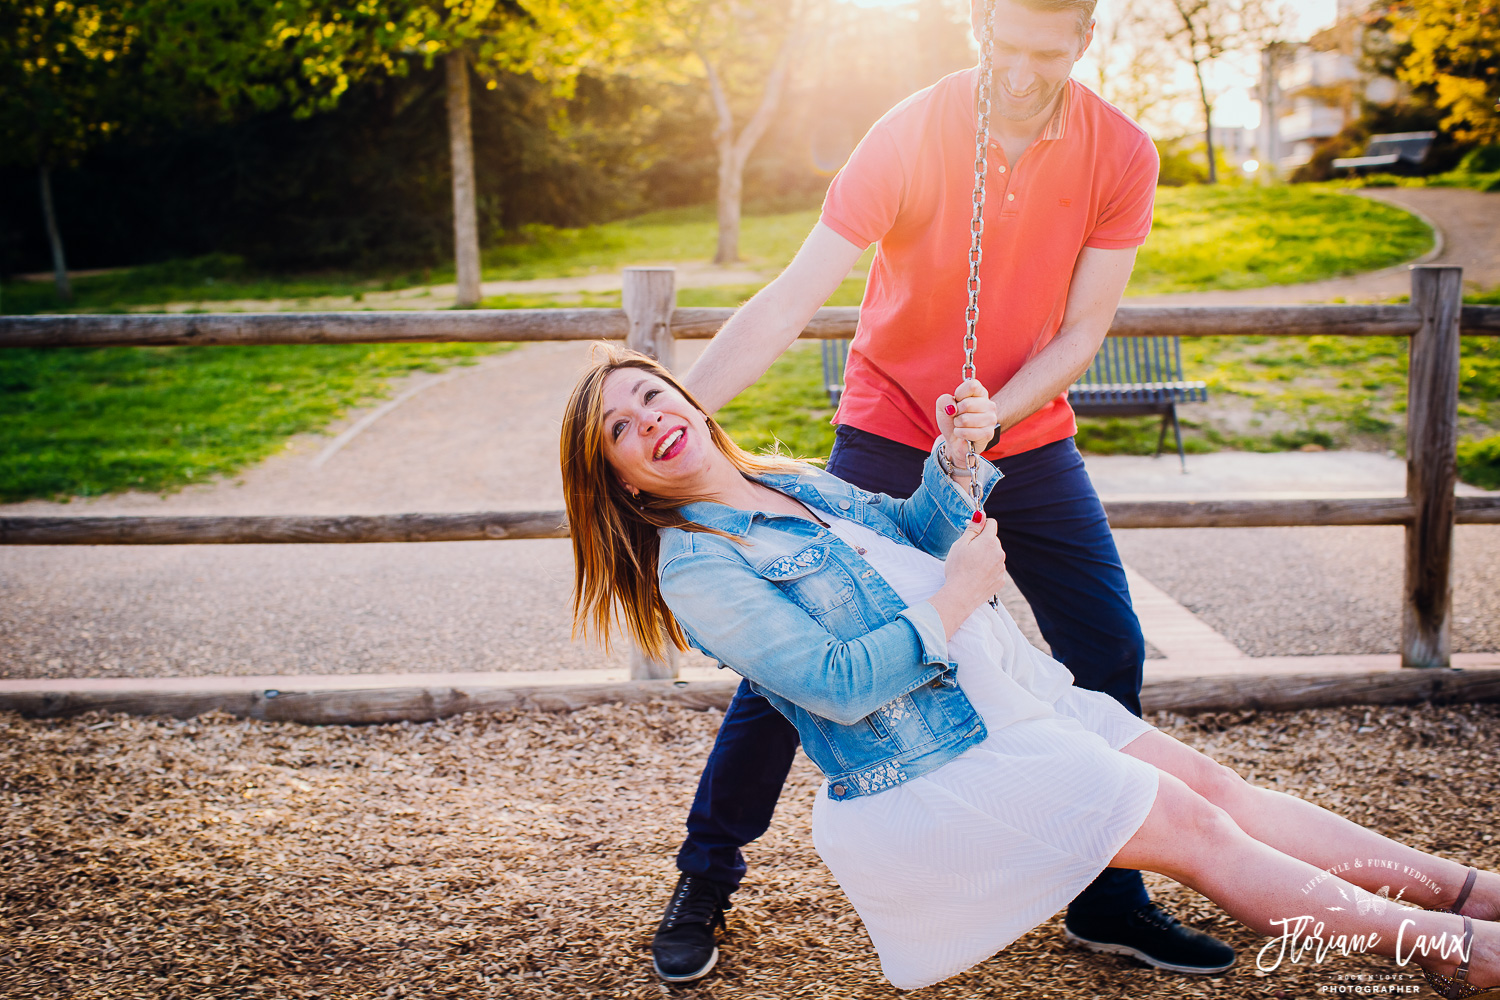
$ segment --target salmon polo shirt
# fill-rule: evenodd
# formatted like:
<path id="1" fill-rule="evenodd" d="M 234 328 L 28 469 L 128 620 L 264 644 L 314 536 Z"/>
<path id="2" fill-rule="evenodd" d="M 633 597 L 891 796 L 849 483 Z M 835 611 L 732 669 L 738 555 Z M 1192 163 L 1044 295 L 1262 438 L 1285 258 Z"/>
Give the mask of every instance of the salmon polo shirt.
<path id="1" fill-rule="evenodd" d="M 961 382 L 975 155 L 977 67 L 952 74 L 894 107 L 872 127 L 828 188 L 820 221 L 862 249 L 878 242 L 846 368 L 846 387 L 834 420 L 925 451 L 937 435 L 934 402 Z M 1082 247 L 1128 248 L 1140 245 L 1149 233 L 1158 167 L 1156 148 L 1138 125 L 1084 86 L 1071 79 L 1041 136 L 1011 165 L 996 141 L 989 147 L 975 374 L 993 394 L 1056 335 L 1062 322 L 1072 274 Z M 1002 458 L 1072 436 L 1077 428 L 1065 392 L 1005 432 L 985 457 Z"/>

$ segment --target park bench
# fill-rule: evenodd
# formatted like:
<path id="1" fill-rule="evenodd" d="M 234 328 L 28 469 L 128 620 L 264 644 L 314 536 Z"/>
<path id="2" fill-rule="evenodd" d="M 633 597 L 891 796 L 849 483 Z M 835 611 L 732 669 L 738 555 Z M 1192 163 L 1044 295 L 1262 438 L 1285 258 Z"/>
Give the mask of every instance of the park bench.
<path id="1" fill-rule="evenodd" d="M 1182 469 L 1186 472 L 1185 455 L 1176 408 L 1178 403 L 1203 402 L 1207 399 L 1205 382 L 1184 380 L 1179 338 L 1175 336 L 1107 337 L 1086 373 L 1069 389 L 1068 400 L 1077 415 L 1092 416 L 1162 415 L 1162 423 L 1156 451 L 1160 455 L 1168 426 L 1173 428 Z M 831 404 L 836 407 L 842 394 L 844 369 L 850 340 L 822 340 L 823 382 Z"/>
<path id="2" fill-rule="evenodd" d="M 1156 452 L 1161 454 L 1168 425 L 1173 429 L 1182 470 L 1186 472 L 1185 455 L 1177 412 L 1177 403 L 1207 401 L 1206 382 L 1184 380 L 1178 336 L 1142 336 L 1138 337 L 1107 337 L 1087 370 L 1068 390 L 1068 400 L 1075 413 L 1082 416 L 1116 416 L 1161 415 L 1162 421 Z"/>
<path id="3" fill-rule="evenodd" d="M 1414 168 L 1423 163 L 1437 135 L 1436 131 L 1379 134 L 1371 135 L 1365 152 L 1358 156 L 1333 159 L 1332 167 L 1336 169 L 1348 169 L 1356 172 L 1373 169 L 1391 170 L 1403 166 Z"/>

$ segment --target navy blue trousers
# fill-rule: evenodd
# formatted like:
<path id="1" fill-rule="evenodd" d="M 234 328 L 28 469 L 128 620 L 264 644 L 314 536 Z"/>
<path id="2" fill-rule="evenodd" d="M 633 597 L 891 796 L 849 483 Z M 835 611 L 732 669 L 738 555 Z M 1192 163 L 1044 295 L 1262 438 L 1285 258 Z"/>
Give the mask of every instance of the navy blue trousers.
<path id="1" fill-rule="evenodd" d="M 1066 439 L 997 462 L 1004 475 L 987 500 L 986 512 L 997 520 L 999 537 L 1006 552 L 1007 571 L 1029 603 L 1054 656 L 1071 670 L 1078 686 L 1107 693 L 1139 716 L 1144 642 L 1106 516 L 1072 439 Z M 747 870 L 740 848 L 766 832 L 798 745 L 797 730 L 764 699 L 742 682 L 726 713 L 699 784 L 687 823 L 688 835 L 676 859 L 679 870 L 737 886 Z M 919 486 L 926 452 L 841 424 L 827 470 L 862 489 L 906 498 Z M 1092 913 L 1117 914 L 1136 909 L 1149 901 L 1138 871 L 1107 868 L 1069 907 Z"/>

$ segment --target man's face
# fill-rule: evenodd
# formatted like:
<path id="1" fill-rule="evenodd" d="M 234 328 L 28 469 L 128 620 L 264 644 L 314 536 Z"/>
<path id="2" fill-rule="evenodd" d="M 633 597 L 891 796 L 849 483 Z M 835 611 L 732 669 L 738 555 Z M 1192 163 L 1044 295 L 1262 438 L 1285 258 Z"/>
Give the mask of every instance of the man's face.
<path id="1" fill-rule="evenodd" d="M 1035 10 L 1013 0 L 995 0 L 993 31 L 993 84 L 990 113 L 1011 121 L 1027 121 L 1048 110 L 1093 37 L 1093 24 L 1080 34 L 1077 12 L 1068 10 L 1051 12 Z M 971 21 L 976 38 L 982 39 L 985 0 L 971 0 Z"/>

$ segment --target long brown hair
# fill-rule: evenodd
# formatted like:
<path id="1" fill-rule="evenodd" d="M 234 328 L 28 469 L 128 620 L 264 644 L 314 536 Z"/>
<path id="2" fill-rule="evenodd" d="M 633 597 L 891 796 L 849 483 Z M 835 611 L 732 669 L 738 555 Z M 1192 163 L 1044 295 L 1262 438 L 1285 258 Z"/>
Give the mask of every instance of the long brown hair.
<path id="1" fill-rule="evenodd" d="M 740 448 L 668 370 L 644 354 L 601 342 L 567 403 L 562 422 L 560 452 L 563 487 L 574 556 L 573 633 L 592 634 L 608 651 L 618 604 L 628 633 L 648 656 L 663 659 L 667 640 L 683 651 L 689 647 L 684 633 L 661 597 L 657 572 L 660 527 L 676 527 L 692 531 L 714 531 L 684 519 L 678 508 L 699 498 L 659 498 L 643 492 L 630 497 L 604 455 L 603 388 L 607 376 L 621 368 L 637 368 L 662 380 L 680 393 L 705 416 L 712 442 L 744 475 L 802 471 L 800 464 L 781 455 L 753 455 Z"/>

